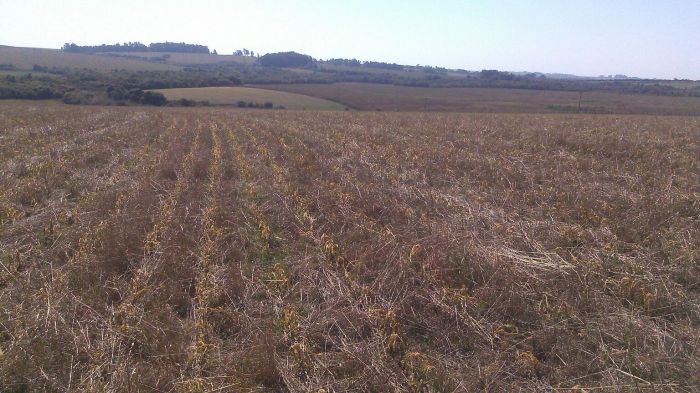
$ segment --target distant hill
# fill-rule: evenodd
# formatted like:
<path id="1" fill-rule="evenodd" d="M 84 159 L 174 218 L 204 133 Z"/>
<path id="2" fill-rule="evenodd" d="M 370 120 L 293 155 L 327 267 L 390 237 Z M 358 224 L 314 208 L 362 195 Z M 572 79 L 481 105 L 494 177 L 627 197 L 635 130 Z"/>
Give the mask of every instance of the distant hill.
<path id="1" fill-rule="evenodd" d="M 293 85 L 359 83 L 416 88 L 447 88 L 512 89 L 528 91 L 557 91 L 574 93 L 599 91 L 660 96 L 685 96 L 700 97 L 700 86 L 691 81 L 639 80 L 622 75 L 593 77 L 581 77 L 569 74 L 520 72 L 492 70 L 470 71 L 418 65 L 412 66 L 391 63 L 342 59 L 318 60 L 304 54 L 293 52 L 272 53 L 257 57 L 248 50 L 248 55 L 219 55 L 204 46 L 180 43 L 170 44 L 177 52 L 156 51 L 162 46 L 147 46 L 130 42 L 125 50 L 123 45 L 101 45 L 90 47 L 68 46 L 68 50 L 64 50 L 0 46 L 0 99 L 43 99 L 64 98 L 70 92 L 68 101 L 75 103 L 114 103 L 141 102 L 139 90 L 174 88 L 226 87 L 245 85 Z M 563 105 L 552 103 L 555 111 L 570 110 L 570 104 Z M 359 100 L 371 100 L 360 95 Z M 349 106 L 361 107 L 349 101 Z M 92 53 L 74 53 L 90 50 Z"/>
<path id="2" fill-rule="evenodd" d="M 222 55 L 203 53 L 183 53 L 161 52 L 131 52 L 121 53 L 108 52 L 104 53 L 98 53 L 94 56 L 129 59 L 141 61 L 146 61 L 181 66 L 221 65 L 250 65 L 255 64 L 256 58 L 248 56 Z"/>
<path id="3" fill-rule="evenodd" d="M 70 53 L 55 49 L 28 48 L 5 46 L 0 46 L 0 63 L 5 64 L 10 64 L 21 70 L 32 70 L 35 64 L 42 67 L 73 68 L 84 68 L 107 71 L 114 69 L 120 69 L 132 71 L 177 71 L 183 67 L 171 64 L 163 64 L 130 58 L 119 58 L 88 54 L 76 53 Z"/>

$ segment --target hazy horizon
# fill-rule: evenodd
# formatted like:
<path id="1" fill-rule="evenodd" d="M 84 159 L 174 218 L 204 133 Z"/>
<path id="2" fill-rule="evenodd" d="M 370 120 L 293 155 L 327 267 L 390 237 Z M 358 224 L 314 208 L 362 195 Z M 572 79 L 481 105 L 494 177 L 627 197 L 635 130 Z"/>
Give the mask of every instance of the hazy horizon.
<path id="1" fill-rule="evenodd" d="M 190 2 L 157 0 L 146 3 L 127 0 L 116 2 L 101 2 L 73 0 L 47 4 L 39 0 L 15 1 L 0 0 L 4 12 L 0 16 L 0 45 L 58 48 L 66 42 L 87 45 L 133 41 L 145 42 L 180 41 L 207 45 L 221 54 L 229 54 L 237 49 L 246 48 L 262 53 L 293 50 L 319 58 L 353 58 L 413 65 L 418 64 L 473 70 L 490 69 L 570 74 L 589 76 L 624 74 L 643 78 L 684 79 L 700 80 L 700 1 L 682 0 L 660 2 L 624 0 L 612 3 L 600 1 L 572 4 L 549 0 L 530 5 L 514 1 L 485 2 L 444 1 L 438 5 L 416 1 L 400 2 L 391 0 L 378 4 L 367 1 L 350 1 L 332 5 L 317 0 L 300 3 L 268 0 L 255 2 L 203 1 L 194 6 Z"/>

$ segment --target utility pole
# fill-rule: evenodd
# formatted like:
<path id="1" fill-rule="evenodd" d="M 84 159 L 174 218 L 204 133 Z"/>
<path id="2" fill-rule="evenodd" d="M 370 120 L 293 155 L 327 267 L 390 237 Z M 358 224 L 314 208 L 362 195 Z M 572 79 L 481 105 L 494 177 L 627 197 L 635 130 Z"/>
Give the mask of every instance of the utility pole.
<path id="1" fill-rule="evenodd" d="M 581 111 L 581 104 L 583 91 L 579 91 L 578 109 L 578 113 L 582 112 Z"/>

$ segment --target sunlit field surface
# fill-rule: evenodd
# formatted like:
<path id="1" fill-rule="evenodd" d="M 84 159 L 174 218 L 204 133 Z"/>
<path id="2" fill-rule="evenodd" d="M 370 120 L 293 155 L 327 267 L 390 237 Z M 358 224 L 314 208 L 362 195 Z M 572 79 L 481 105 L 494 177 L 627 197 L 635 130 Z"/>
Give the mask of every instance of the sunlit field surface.
<path id="1" fill-rule="evenodd" d="M 699 118 L 604 115 L 554 115 L 321 112 L 305 111 L 80 107 L 37 103 L 4 103 L 0 111 L 0 391 L 394 391 L 417 392 L 546 390 L 565 391 L 697 391 L 700 387 L 700 264 L 700 122 Z"/>

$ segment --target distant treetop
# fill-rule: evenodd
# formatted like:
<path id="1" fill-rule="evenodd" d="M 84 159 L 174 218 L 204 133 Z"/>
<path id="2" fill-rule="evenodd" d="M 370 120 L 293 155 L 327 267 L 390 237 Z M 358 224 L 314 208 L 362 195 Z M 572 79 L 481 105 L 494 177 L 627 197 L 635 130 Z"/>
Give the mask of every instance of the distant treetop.
<path id="1" fill-rule="evenodd" d="M 130 42 L 122 44 L 118 43 L 111 45 L 81 46 L 74 43 L 67 43 L 63 45 L 62 50 L 66 52 L 81 53 L 112 52 L 167 52 L 190 53 L 210 53 L 209 48 L 204 45 L 171 42 L 153 43 L 147 46 L 139 42 Z"/>
<path id="2" fill-rule="evenodd" d="M 253 57 L 256 55 L 254 51 L 243 48 L 244 49 L 240 49 L 233 52 L 233 55 L 238 56 L 248 56 Z"/>
<path id="3" fill-rule="evenodd" d="M 310 56 L 294 52 L 282 52 L 278 53 L 269 53 L 259 58 L 259 62 L 261 66 L 282 67 L 301 67 L 311 65 L 314 63 L 314 59 Z"/>

